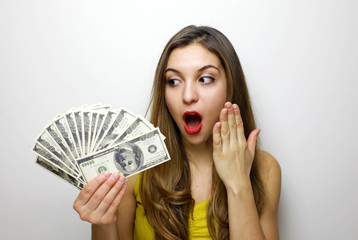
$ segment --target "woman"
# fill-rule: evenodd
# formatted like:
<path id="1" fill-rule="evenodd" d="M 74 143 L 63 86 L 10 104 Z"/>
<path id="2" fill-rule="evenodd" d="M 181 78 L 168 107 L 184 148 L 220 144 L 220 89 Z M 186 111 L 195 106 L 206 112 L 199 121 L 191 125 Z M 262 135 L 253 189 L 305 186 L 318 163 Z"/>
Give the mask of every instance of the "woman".
<path id="1" fill-rule="evenodd" d="M 280 192 L 281 172 L 277 161 L 269 154 L 256 148 L 257 137 L 260 131 L 256 129 L 247 88 L 239 60 L 231 43 L 221 32 L 209 27 L 188 26 L 177 33 L 168 43 L 163 52 L 157 67 L 151 102 L 151 121 L 166 137 L 166 143 L 172 160 L 149 170 L 139 176 L 132 176 L 125 185 L 124 178 L 116 174 L 103 173 L 90 182 L 81 192 L 75 202 L 74 207 L 82 219 L 91 222 L 93 239 L 255 239 L 278 239 L 277 212 Z"/>

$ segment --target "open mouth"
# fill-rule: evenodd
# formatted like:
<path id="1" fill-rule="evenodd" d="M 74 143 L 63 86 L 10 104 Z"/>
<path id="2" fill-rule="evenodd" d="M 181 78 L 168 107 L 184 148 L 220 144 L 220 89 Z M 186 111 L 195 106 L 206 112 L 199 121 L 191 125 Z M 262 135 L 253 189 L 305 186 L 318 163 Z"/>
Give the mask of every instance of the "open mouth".
<path id="1" fill-rule="evenodd" d="M 186 111 L 183 116 L 184 123 L 184 127 L 187 133 L 190 134 L 196 134 L 196 133 L 200 132 L 202 125 L 202 118 L 200 114 L 198 112 L 194 111 Z"/>

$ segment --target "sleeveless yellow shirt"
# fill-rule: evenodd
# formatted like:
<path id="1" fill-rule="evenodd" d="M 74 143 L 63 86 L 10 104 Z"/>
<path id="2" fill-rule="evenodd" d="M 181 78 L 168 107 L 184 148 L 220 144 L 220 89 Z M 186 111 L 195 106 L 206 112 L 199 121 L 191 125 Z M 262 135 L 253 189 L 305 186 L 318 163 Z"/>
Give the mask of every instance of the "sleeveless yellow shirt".
<path id="1" fill-rule="evenodd" d="M 142 203 L 139 192 L 140 177 L 138 176 L 136 183 L 135 182 L 134 194 L 136 198 L 136 209 L 134 227 L 134 240 L 154 240 L 155 236 L 154 231 L 147 219 Z M 206 216 L 207 206 L 209 199 L 195 205 L 193 211 L 193 218 L 189 218 L 189 239 L 196 240 L 206 240 L 211 239 L 207 226 L 207 221 Z"/>

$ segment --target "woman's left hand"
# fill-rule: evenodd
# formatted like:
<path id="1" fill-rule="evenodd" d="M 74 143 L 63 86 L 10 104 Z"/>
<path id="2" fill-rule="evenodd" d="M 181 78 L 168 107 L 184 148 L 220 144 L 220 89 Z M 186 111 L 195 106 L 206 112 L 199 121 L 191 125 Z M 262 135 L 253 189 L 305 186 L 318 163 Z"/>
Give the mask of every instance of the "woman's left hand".
<path id="1" fill-rule="evenodd" d="M 247 140 L 245 139 L 244 128 L 239 109 L 237 105 L 227 102 L 221 111 L 220 116 L 220 122 L 216 123 L 213 129 L 213 158 L 215 166 L 219 176 L 222 180 L 226 187 L 236 188 L 240 185 L 241 181 L 249 181 L 250 173 L 255 154 L 256 142 L 257 137 L 261 129 L 256 129 L 251 132 Z"/>

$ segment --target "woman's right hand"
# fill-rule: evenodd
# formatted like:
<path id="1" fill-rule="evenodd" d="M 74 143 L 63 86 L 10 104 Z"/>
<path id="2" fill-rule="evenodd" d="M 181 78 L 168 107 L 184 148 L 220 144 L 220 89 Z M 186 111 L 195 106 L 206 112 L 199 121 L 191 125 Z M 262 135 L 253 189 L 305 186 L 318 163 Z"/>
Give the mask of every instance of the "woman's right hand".
<path id="1" fill-rule="evenodd" d="M 93 224 L 111 224 L 117 220 L 118 212 L 118 207 L 122 199 L 126 189 L 125 178 L 118 173 L 103 172 L 88 183 L 82 190 L 75 201 L 73 207 L 79 214 L 81 219 L 89 222 Z"/>

